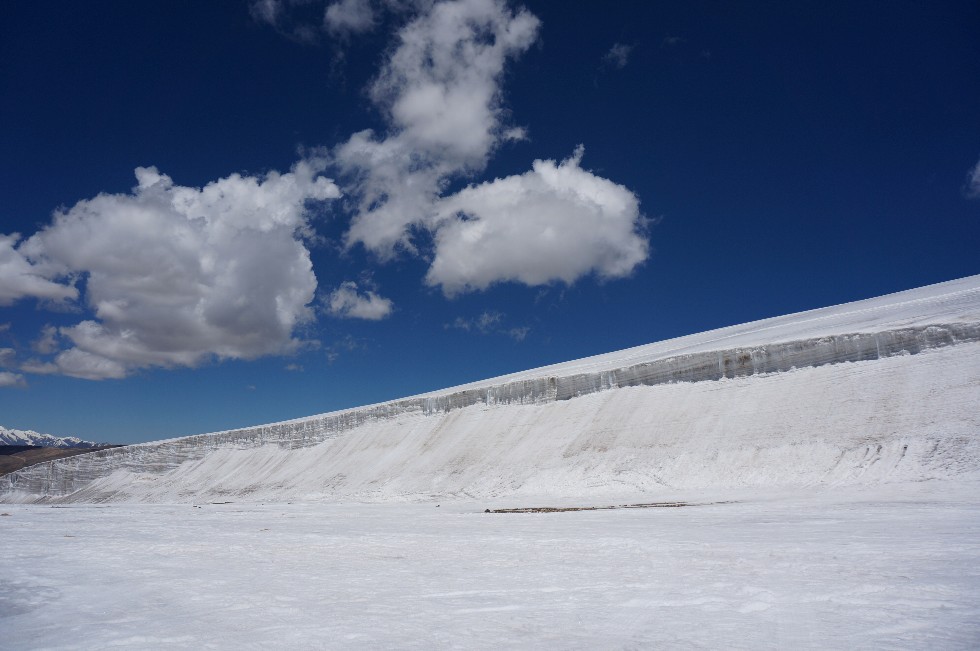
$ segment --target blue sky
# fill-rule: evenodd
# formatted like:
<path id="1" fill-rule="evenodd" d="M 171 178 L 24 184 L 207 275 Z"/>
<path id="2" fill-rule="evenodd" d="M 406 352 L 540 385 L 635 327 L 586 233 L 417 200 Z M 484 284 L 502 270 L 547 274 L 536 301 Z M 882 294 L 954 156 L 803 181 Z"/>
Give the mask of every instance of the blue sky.
<path id="1" fill-rule="evenodd" d="M 7 2 L 0 14 L 0 425 L 106 441 L 133 442 L 269 422 L 375 402 L 756 319 L 844 302 L 980 273 L 980 8 L 974 2 L 612 3 L 263 0 L 259 2 Z"/>

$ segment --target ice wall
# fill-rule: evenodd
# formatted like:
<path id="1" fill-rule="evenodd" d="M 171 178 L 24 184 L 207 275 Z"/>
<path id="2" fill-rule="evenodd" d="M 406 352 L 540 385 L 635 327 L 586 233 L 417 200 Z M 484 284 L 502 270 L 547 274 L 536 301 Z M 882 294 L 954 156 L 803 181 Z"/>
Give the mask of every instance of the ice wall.
<path id="1" fill-rule="evenodd" d="M 454 427 L 452 413 L 464 410 L 473 422 L 486 421 L 486 431 L 493 431 L 492 420 L 517 416 L 497 412 L 553 404 L 550 420 L 578 409 L 561 409 L 560 403 L 574 403 L 590 395 L 636 387 L 696 384 L 785 373 L 794 369 L 812 369 L 851 362 L 870 362 L 948 348 L 961 350 L 968 356 L 958 363 L 969 372 L 980 370 L 976 342 L 980 342 L 980 324 L 956 322 L 868 332 L 831 335 L 778 343 L 690 353 L 594 372 L 534 377 L 411 398 L 287 422 L 112 449 L 30 467 L 0 479 L 0 499 L 56 499 L 77 493 L 76 499 L 138 498 L 140 491 L 125 484 L 153 484 L 194 469 L 195 464 L 217 453 L 255 449 L 289 451 L 335 442 L 338 437 L 368 430 L 388 441 L 410 426 L 430 431 Z M 439 468 L 433 467 L 428 490 L 424 481 L 413 485 L 412 491 L 440 491 Z M 251 482 L 229 491 L 239 495 L 262 493 L 261 482 Z M 183 487 L 169 499 L 177 499 L 195 494 L 194 487 L 176 478 L 172 480 Z M 601 420 L 590 425 L 596 436 L 614 426 L 615 419 L 607 415 L 608 427 Z M 534 483 L 533 474 L 510 480 L 515 491 Z M 218 470 L 210 468 L 198 478 L 205 485 Z M 527 426 L 526 436 L 533 437 L 547 425 Z M 327 484 L 354 471 L 337 469 Z M 705 403 L 693 408 L 716 412 L 719 406 Z M 378 468 L 379 478 L 396 471 L 390 467 Z M 289 461 L 297 472 L 302 465 L 293 454 Z M 628 408 L 641 411 L 653 408 L 645 403 Z M 479 453 L 472 453 L 472 465 L 480 466 Z M 367 478 L 361 488 L 367 491 L 374 480 Z M 806 402 L 815 398 L 800 394 L 796 399 Z M 232 464 L 219 472 L 236 473 Z M 457 445 L 464 449 L 468 444 L 461 438 Z M 351 458 L 349 463 L 372 463 Z M 278 481 L 273 474 L 267 476 L 268 482 Z M 554 449 L 546 454 L 565 454 Z M 820 436 L 819 427 L 815 427 L 814 436 Z M 883 446 L 896 444 L 885 439 Z M 642 429 L 642 422 L 630 426 Z M 321 499 L 328 491 L 317 493 Z M 105 481 L 114 476 L 116 483 Z"/>

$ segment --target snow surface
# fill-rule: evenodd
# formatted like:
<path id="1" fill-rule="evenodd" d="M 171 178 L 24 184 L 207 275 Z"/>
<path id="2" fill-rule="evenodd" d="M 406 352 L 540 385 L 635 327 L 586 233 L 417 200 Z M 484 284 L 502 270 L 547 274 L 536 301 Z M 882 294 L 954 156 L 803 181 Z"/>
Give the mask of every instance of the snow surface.
<path id="1" fill-rule="evenodd" d="M 74 437 L 58 437 L 48 434 L 39 433 L 32 430 L 24 430 L 10 429 L 0 426 L 0 445 L 11 446 L 32 446 L 66 448 L 83 448 L 96 447 L 102 444 L 87 441 Z"/>
<path id="2" fill-rule="evenodd" d="M 756 649 L 977 649 L 980 641 L 980 276 L 890 296 L 728 328 L 388 403 L 276 424 L 97 452 L 28 468 L 0 479 L 0 565 L 0 649 L 166 648 L 171 649 L 361 648 Z M 487 508 L 601 506 L 654 501 L 687 501 L 695 506 L 515 514 L 484 513 Z"/>
<path id="3" fill-rule="evenodd" d="M 737 503 L 694 507 L 534 514 L 484 514 L 484 506 L 520 506 L 522 502 L 416 504 L 140 505 L 5 506 L 0 525 L 0 647 L 7 649 L 694 649 L 974 649 L 980 646 L 980 508 L 976 484 L 934 482 L 883 487 L 723 494 Z M 712 498 L 718 495 L 677 493 L 675 498 Z"/>

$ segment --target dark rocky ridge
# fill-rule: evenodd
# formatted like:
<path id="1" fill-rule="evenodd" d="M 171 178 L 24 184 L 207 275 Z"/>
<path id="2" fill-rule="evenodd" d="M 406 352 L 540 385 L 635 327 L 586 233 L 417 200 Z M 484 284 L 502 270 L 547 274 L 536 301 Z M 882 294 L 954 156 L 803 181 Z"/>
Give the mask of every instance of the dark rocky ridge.
<path id="1" fill-rule="evenodd" d="M 62 448 L 22 445 L 0 445 L 0 476 L 40 463 L 123 446 L 117 445 L 105 445 L 88 448 Z"/>

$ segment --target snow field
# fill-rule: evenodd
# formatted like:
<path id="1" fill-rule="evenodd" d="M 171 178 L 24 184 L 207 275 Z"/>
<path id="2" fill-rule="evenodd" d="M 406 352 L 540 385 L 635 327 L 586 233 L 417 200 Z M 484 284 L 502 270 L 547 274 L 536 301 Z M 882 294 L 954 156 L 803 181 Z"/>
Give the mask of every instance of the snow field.
<path id="1" fill-rule="evenodd" d="M 450 649 L 597 649 L 655 648 L 810 649 L 971 649 L 980 641 L 980 516 L 975 483 L 932 482 L 871 488 L 739 492 L 737 503 L 695 507 L 535 514 L 484 514 L 483 507 L 531 505 L 512 501 L 430 504 L 255 504 L 7 506 L 0 521 L 0 647 L 7 649 L 269 649 Z M 675 496 L 695 500 L 707 495 L 694 492 Z"/>
<path id="2" fill-rule="evenodd" d="M 380 405 L 283 423 L 99 452 L 19 471 L 0 490 L 0 581 L 0 649 L 323 649 L 648 649 L 976 649 L 980 638 L 980 341 L 943 334 L 973 332 L 980 324 L 980 276 L 890 296 L 728 328 Z M 940 345 L 839 363 L 833 356 L 785 370 L 722 379 L 593 390 L 595 375 L 685 355 L 758 346 L 761 360 L 824 336 L 868 347 L 867 335 L 936 327 Z M 487 514 L 487 508 L 609 505 L 657 501 L 708 503 L 700 506 L 526 514 Z M 556 378 L 580 378 L 586 394 L 567 400 L 536 398 Z M 520 398 L 509 402 L 472 401 L 488 388 Z M 431 399 L 452 409 L 419 409 Z"/>

